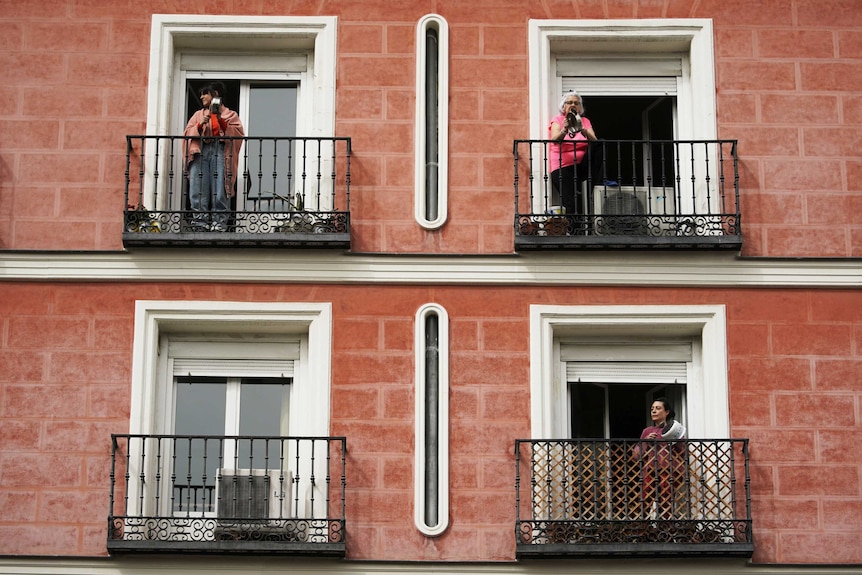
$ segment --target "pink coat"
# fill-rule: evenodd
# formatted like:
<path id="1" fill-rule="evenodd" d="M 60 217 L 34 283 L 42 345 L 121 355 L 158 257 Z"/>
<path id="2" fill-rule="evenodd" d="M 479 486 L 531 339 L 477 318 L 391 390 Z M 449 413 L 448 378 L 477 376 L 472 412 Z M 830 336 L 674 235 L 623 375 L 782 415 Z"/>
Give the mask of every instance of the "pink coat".
<path id="1" fill-rule="evenodd" d="M 196 139 L 185 140 L 184 153 L 186 160 L 186 170 L 196 154 L 201 154 L 201 139 L 214 137 L 210 123 L 205 124 L 202 132 L 198 132 L 198 125 L 204 122 L 203 109 L 196 111 L 189 120 L 184 132 L 184 136 L 190 136 Z M 240 151 L 243 143 L 242 139 L 226 140 L 225 149 L 225 191 L 230 198 L 234 195 L 234 185 L 237 177 Z M 224 136 L 244 137 L 244 129 L 238 115 L 222 104 L 219 116 L 224 127 Z"/>

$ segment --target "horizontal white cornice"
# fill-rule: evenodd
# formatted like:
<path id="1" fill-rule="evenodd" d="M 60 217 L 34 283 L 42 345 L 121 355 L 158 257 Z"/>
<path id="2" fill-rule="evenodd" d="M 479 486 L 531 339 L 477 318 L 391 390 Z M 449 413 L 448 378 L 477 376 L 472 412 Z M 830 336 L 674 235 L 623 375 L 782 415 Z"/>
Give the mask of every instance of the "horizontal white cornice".
<path id="1" fill-rule="evenodd" d="M 574 573 L 581 575 L 669 575 L 694 573 L 764 575 L 833 575 L 862 572 L 857 566 L 801 565 L 757 565 L 742 559 L 706 558 L 604 559 L 548 560 L 511 562 L 442 562 L 420 561 L 404 562 L 334 561 L 325 559 L 230 557 L 156 557 L 101 558 L 0 558 L 0 575 L 153 575 L 205 575 L 257 575 L 268 574 L 315 575 L 567 575 Z"/>
<path id="2" fill-rule="evenodd" d="M 90 281 L 133 282 L 182 281 L 377 284 L 570 285 L 780 287 L 854 288 L 862 286 L 862 262 L 857 259 L 784 259 L 742 258 L 730 253 L 628 252 L 604 252 L 528 253 L 516 255 L 427 255 L 349 254 L 332 251 L 188 250 L 148 250 L 135 252 L 0 252 L 0 279 L 28 281 Z"/>

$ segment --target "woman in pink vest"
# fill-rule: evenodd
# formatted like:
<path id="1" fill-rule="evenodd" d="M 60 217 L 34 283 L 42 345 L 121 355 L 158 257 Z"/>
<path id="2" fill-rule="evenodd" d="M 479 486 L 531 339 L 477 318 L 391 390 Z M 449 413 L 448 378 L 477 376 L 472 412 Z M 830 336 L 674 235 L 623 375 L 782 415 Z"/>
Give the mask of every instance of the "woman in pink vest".
<path id="1" fill-rule="evenodd" d="M 580 95 L 572 90 L 564 96 L 560 104 L 559 113 L 551 119 L 548 128 L 548 138 L 553 141 L 549 146 L 550 179 L 554 188 L 559 195 L 561 203 L 568 215 L 581 214 L 581 195 L 582 183 L 590 178 L 595 186 L 599 181 L 599 168 L 601 163 L 599 146 L 590 146 L 590 142 L 596 142 L 597 138 L 590 120 L 583 115 L 585 110 Z"/>

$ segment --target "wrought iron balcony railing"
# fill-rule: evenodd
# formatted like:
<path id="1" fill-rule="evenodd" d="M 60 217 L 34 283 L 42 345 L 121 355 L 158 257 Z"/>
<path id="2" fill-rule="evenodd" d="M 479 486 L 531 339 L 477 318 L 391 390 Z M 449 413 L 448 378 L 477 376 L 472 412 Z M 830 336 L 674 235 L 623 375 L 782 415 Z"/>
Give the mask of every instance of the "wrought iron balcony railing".
<path id="1" fill-rule="evenodd" d="M 579 169 L 565 169 L 565 146 L 549 140 L 514 140 L 515 249 L 618 248 L 708 248 L 740 249 L 742 241 L 740 222 L 737 145 L 736 140 L 682 141 L 639 141 L 601 140 L 587 146 Z"/>
<path id="2" fill-rule="evenodd" d="M 350 248 L 350 181 L 351 139 L 331 137 L 262 137 L 224 138 L 217 140 L 225 158 L 217 167 L 224 169 L 204 182 L 204 172 L 192 172 L 189 143 L 201 139 L 182 136 L 136 136 L 127 136 L 126 179 L 123 240 L 125 247 L 148 246 L 304 247 L 327 248 Z M 194 177 L 203 194 L 216 186 L 208 185 L 218 178 L 224 180 L 230 205 L 226 211 L 192 210 L 202 205 L 215 206 L 213 201 L 192 205 L 189 197 Z"/>
<path id="3" fill-rule="evenodd" d="M 312 555 L 344 557 L 345 549 L 345 471 L 346 439 L 342 437 L 249 437 L 157 435 L 112 435 L 111 497 L 107 548 L 110 553 L 149 552 L 199 552 Z"/>
<path id="4" fill-rule="evenodd" d="M 753 551 L 750 505 L 748 439 L 656 441 L 612 439 L 608 440 L 516 440 L 516 531 L 518 556 L 649 556 L 662 555 L 695 556 L 705 555 L 750 557 Z"/>

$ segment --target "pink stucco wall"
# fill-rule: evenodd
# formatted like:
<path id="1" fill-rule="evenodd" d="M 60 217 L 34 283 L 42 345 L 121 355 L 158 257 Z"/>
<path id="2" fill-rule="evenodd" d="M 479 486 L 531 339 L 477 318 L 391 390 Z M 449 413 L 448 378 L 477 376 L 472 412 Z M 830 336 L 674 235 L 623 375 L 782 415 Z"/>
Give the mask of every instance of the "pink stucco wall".
<path id="1" fill-rule="evenodd" d="M 862 415 L 862 294 L 853 291 L 581 288 L 376 287 L 373 291 L 337 286 L 200 285 L 0 284 L 0 554 L 105 555 L 111 433 L 128 433 L 133 313 L 135 299 L 195 299 L 245 301 L 327 301 L 333 304 L 332 434 L 348 437 L 347 542 L 349 559 L 398 560 L 507 561 L 514 559 L 514 439 L 529 437 L 529 304 L 724 304 L 727 308 L 731 436 L 751 438 L 752 503 L 757 563 L 862 562 L 862 468 L 858 456 Z M 438 539 L 427 539 L 413 526 L 413 314 L 429 300 L 446 307 L 450 320 L 450 439 L 451 527 Z"/>
<path id="2" fill-rule="evenodd" d="M 161 1 L 160 13 L 338 15 L 337 110 L 336 134 L 353 138 L 353 250 L 374 252 L 511 253 L 513 244 L 512 140 L 529 136 L 527 19 L 606 18 L 712 18 L 714 23 L 719 138 L 738 139 L 745 255 L 792 256 L 862 256 L 862 162 L 857 158 L 862 126 L 862 13 L 854 0 L 771 0 L 763 3 L 738 0 L 588 0 L 538 3 L 527 0 L 463 2 L 335 2 L 225 1 L 217 2 Z M 148 3 L 15 0 L 3 3 L 0 61 L 5 77 L 0 93 L 0 249 L 119 249 L 123 205 L 125 135 L 144 130 L 151 10 Z M 412 215 L 414 40 L 416 20 L 433 11 L 442 14 L 450 24 L 450 220 L 441 231 L 427 232 L 415 225 Z"/>

